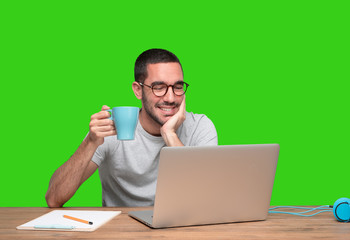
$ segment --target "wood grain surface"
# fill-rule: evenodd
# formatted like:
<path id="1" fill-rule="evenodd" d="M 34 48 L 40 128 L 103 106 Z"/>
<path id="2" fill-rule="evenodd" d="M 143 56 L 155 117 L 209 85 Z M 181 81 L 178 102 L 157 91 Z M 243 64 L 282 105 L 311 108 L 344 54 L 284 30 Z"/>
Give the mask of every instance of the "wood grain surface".
<path id="1" fill-rule="evenodd" d="M 311 217 L 304 217 L 282 214 L 270 214 L 267 221 L 222 224 L 173 228 L 161 229 L 152 229 L 128 216 L 129 211 L 148 209 L 146 208 L 64 208 L 71 210 L 117 210 L 123 212 L 94 232 L 71 232 L 49 231 L 33 231 L 17 230 L 16 227 L 53 210 L 48 208 L 0 208 L 0 209 L 0 239 L 81 239 L 294 239 L 335 239 L 339 240 L 350 239 L 350 223 L 341 223 L 336 221 L 333 216 L 332 212 L 327 212 Z"/>

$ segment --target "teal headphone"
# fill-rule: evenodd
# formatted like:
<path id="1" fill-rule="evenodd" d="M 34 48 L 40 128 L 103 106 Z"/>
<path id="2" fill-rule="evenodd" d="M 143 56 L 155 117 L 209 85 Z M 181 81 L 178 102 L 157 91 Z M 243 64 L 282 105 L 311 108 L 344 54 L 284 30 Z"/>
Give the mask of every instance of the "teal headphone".
<path id="1" fill-rule="evenodd" d="M 341 198 L 337 200 L 336 200 L 333 206 L 331 205 L 325 205 L 318 207 L 313 208 L 309 207 L 305 207 L 285 206 L 281 206 L 273 207 L 269 209 L 269 213 L 277 213 L 288 214 L 306 217 L 311 217 L 323 212 L 328 212 L 333 211 L 334 216 L 338 221 L 343 222 L 350 222 L 350 199 L 348 198 Z M 274 210 L 279 208 L 285 208 L 300 209 L 304 209 L 304 211 L 302 212 L 292 212 L 278 211 Z M 315 211 L 318 210 L 318 212 L 313 213 L 313 211 Z M 329 209 L 333 207 L 333 210 Z"/>
<path id="2" fill-rule="evenodd" d="M 338 221 L 345 222 L 350 222 L 350 199 L 348 198 L 341 198 L 337 200 L 336 200 L 333 206 L 333 213 L 335 217 Z"/>

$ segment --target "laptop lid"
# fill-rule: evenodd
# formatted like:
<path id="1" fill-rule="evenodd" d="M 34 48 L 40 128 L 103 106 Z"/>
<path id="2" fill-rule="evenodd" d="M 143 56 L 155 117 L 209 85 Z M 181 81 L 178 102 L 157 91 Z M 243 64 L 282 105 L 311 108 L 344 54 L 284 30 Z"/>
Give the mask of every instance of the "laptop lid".
<path id="1" fill-rule="evenodd" d="M 260 144 L 256 145 L 238 145 L 216 146 L 186 147 L 166 147 L 161 150 L 160 155 L 156 193 L 153 216 L 152 227 L 157 228 L 194 225 L 249 221 L 263 220 L 267 217 L 276 169 L 279 151 L 279 144 Z"/>

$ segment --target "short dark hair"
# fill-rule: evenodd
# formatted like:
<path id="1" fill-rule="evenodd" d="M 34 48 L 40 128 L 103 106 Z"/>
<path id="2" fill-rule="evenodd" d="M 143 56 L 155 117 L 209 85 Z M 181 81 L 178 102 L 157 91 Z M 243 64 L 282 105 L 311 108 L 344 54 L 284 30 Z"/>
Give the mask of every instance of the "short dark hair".
<path id="1" fill-rule="evenodd" d="M 167 50 L 161 49 L 149 49 L 140 54 L 136 60 L 135 63 L 134 73 L 135 81 L 139 82 L 144 83 L 144 82 L 148 75 L 147 70 L 147 65 L 150 64 L 161 63 L 176 62 L 180 64 L 181 68 L 182 69 L 181 63 L 180 62 L 176 55 L 171 52 Z"/>

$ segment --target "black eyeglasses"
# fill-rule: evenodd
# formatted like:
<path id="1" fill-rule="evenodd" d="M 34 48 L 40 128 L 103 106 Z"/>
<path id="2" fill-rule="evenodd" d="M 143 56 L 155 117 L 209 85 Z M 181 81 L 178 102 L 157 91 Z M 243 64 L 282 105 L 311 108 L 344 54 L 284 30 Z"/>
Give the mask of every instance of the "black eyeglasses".
<path id="1" fill-rule="evenodd" d="M 174 85 L 168 85 L 164 83 L 158 83 L 150 85 L 147 85 L 143 83 L 137 82 L 142 86 L 146 86 L 152 89 L 153 94 L 159 97 L 165 96 L 167 92 L 169 87 L 172 87 L 172 90 L 175 95 L 180 96 L 184 95 L 187 90 L 189 86 L 190 85 L 184 82 L 175 83 Z"/>

